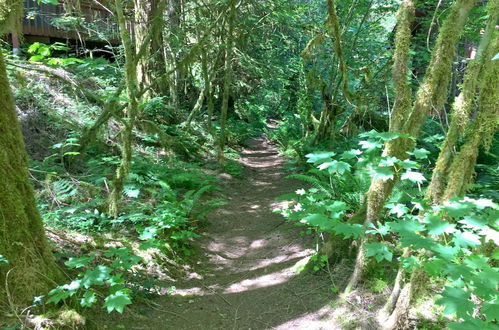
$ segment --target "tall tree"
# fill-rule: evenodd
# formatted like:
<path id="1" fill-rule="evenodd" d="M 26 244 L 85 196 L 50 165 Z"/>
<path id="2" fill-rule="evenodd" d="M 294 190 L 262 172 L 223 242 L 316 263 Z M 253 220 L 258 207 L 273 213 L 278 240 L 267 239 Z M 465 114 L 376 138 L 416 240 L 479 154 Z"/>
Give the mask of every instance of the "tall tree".
<path id="1" fill-rule="evenodd" d="M 432 56 L 423 81 L 419 88 L 412 108 L 401 109 L 405 119 L 403 124 L 392 125 L 392 127 L 400 126 L 400 133 L 414 137 L 418 136 L 424 121 L 431 109 L 441 110 L 447 98 L 452 66 L 456 50 L 457 43 L 462 32 L 470 10 L 474 4 L 475 0 L 459 0 L 454 3 L 440 31 Z M 389 180 L 373 179 L 367 194 L 367 208 L 364 222 L 368 224 L 377 220 L 384 205 L 393 190 L 398 177 Z M 387 142 L 383 152 L 383 156 L 396 158 L 404 160 L 408 157 L 406 153 L 412 151 L 414 144 L 414 140 L 407 138 L 398 138 Z M 357 256 L 356 265 L 353 273 L 345 290 L 348 294 L 356 286 L 361 278 L 365 265 L 365 250 L 366 238 L 362 238 Z"/>
<path id="2" fill-rule="evenodd" d="M 220 119 L 220 134 L 218 144 L 218 162 L 223 165 L 224 161 L 224 149 L 226 142 L 226 128 L 228 107 L 231 87 L 232 79 L 232 61 L 234 37 L 234 28 L 236 12 L 236 0 L 230 0 L 227 21 L 227 31 L 225 37 L 225 54 L 224 71 L 223 88 L 222 105 Z"/>
<path id="3" fill-rule="evenodd" d="M 19 304 L 25 304 L 31 302 L 34 296 L 42 294 L 61 278 L 61 274 L 55 263 L 50 247 L 46 239 L 41 218 L 37 209 L 33 189 L 28 177 L 28 160 L 12 94 L 9 85 L 3 53 L 0 48 L 0 198 L 0 253 L 9 263 L 0 265 L 0 303 L 8 303 L 12 308 Z M 18 32 L 17 27 L 22 10 L 22 1 L 14 0 L 8 0 L 0 3 L 0 35 L 9 32 Z"/>
<path id="4" fill-rule="evenodd" d="M 163 16 L 165 9 L 165 0 L 156 0 L 148 1 L 134 0 L 134 9 L 135 19 L 134 26 L 135 46 L 137 50 L 143 49 L 143 55 L 139 56 L 137 66 L 137 72 L 140 89 L 152 85 L 155 77 L 161 75 L 166 71 L 166 63 L 164 53 L 164 42 L 163 35 L 164 23 Z M 145 98 L 153 94 L 158 95 L 166 94 L 164 78 L 160 81 L 156 81 L 146 94 Z"/>
<path id="5" fill-rule="evenodd" d="M 116 171 L 113 183 L 113 188 L 109 197 L 108 213 L 114 217 L 118 216 L 120 202 L 122 197 L 124 185 L 130 171 L 132 156 L 133 129 L 135 124 L 139 108 L 139 89 L 137 71 L 137 63 L 140 58 L 136 51 L 127 27 L 125 16 L 123 9 L 123 4 L 121 0 L 115 0 L 115 8 L 121 39 L 125 53 L 125 73 L 127 90 L 127 94 L 129 101 L 125 113 L 125 117 L 123 122 L 124 128 L 121 133 L 122 142 L 121 149 L 121 162 Z"/>

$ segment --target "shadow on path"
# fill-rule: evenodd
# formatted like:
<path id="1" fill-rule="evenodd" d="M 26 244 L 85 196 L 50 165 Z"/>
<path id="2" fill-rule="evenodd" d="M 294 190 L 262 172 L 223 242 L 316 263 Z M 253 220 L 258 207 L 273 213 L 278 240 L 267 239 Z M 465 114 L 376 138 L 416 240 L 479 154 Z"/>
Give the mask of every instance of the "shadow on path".
<path id="1" fill-rule="evenodd" d="M 176 289 L 173 295 L 161 297 L 153 301 L 161 307 L 152 309 L 145 305 L 141 313 L 134 310 L 121 316 L 114 324 L 125 324 L 127 329 L 337 329 L 331 320 L 332 309 L 328 304 L 334 299 L 330 289 L 331 283 L 325 275 L 301 274 L 296 273 L 296 263 L 311 255 L 313 243 L 309 237 L 300 235 L 301 229 L 290 224 L 272 210 L 280 205 L 275 201 L 278 196 L 291 192 L 300 187 L 300 183 L 284 178 L 282 166 L 283 162 L 276 148 L 263 138 L 250 140 L 248 148 L 243 151 L 241 161 L 245 166 L 243 179 L 231 179 L 224 182 L 223 193 L 230 203 L 208 215 L 210 225 L 196 244 L 202 257 L 190 275 L 166 286 L 174 285 Z"/>

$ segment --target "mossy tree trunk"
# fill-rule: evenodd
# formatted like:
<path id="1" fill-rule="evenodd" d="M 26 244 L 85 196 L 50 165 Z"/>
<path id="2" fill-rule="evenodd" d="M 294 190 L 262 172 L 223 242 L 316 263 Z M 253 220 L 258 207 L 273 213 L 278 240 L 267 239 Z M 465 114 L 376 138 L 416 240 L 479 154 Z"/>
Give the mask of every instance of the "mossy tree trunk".
<path id="1" fill-rule="evenodd" d="M 37 208 L 33 188 L 29 181 L 28 164 L 28 159 L 8 79 L 2 50 L 0 49 L 0 218 L 0 254 L 8 260 L 9 264 L 0 264 L 0 304 L 8 304 L 10 308 L 15 308 L 32 302 L 34 297 L 45 293 L 61 279 L 61 273 L 56 265 L 49 245 L 46 239 L 41 218 Z M 0 4 L 0 34 L 4 33 L 15 25 L 22 10 L 22 1 L 8 1 Z"/>
<path id="2" fill-rule="evenodd" d="M 113 187 L 109 197 L 108 212 L 112 217 L 117 217 L 119 212 L 119 207 L 123 192 L 124 185 L 129 173 L 132 160 L 132 150 L 133 130 L 138 112 L 138 97 L 139 93 L 138 89 L 137 68 L 137 55 L 129 33 L 127 28 L 121 0 L 115 0 L 116 14 L 118 22 L 120 34 L 125 53 L 125 73 L 127 92 L 129 99 L 125 114 L 125 117 L 123 121 L 124 127 L 120 134 L 122 139 L 121 152 L 121 162 L 116 171 L 113 183 Z"/>
<path id="3" fill-rule="evenodd" d="M 493 38 L 493 44 L 483 56 L 481 80 L 475 75 L 477 68 L 473 65 L 469 65 L 466 74 L 468 80 L 473 75 L 477 81 L 473 84 L 465 82 L 457 103 L 464 95 L 473 94 L 477 85 L 480 92 L 478 103 L 479 112 L 468 129 L 464 143 L 455 157 L 447 161 L 448 168 L 436 167 L 434 171 L 441 171 L 446 174 L 446 181 L 434 174 L 430 187 L 434 184 L 433 180 L 439 180 L 438 184 L 444 186 L 438 190 L 426 195 L 430 204 L 438 204 L 457 196 L 463 195 L 471 180 L 480 146 L 489 147 L 493 134 L 497 129 L 497 119 L 499 115 L 499 109 L 497 105 L 499 101 L 499 67 L 491 59 L 499 50 L 499 32 L 496 31 L 494 37 L 484 35 L 484 38 Z M 414 270 L 406 284 L 402 286 L 407 272 L 400 266 L 394 288 L 381 316 L 381 320 L 384 325 L 383 329 L 395 329 L 403 324 L 416 291 L 424 288 L 427 282 L 425 274 L 419 269 Z M 456 144 L 455 135 L 447 133 L 447 139 L 453 139 L 444 143 L 438 159 L 448 156 L 448 146 L 452 143 Z M 409 257 L 412 252 L 408 249 L 404 249 L 404 257 Z M 497 18 L 491 14 L 488 20 L 493 21 Z M 465 90 L 465 88 L 473 88 L 473 90 Z M 495 0 L 496 10 L 498 1 Z M 452 129 L 452 122 L 448 130 Z"/>
<path id="4" fill-rule="evenodd" d="M 459 95 L 455 100 L 452 108 L 451 121 L 443 144 L 435 165 L 430 183 L 425 194 L 425 199 L 432 203 L 439 204 L 443 196 L 448 178 L 450 166 L 454 158 L 459 138 L 465 130 L 469 120 L 469 116 L 474 104 L 478 78 L 483 74 L 488 74 L 483 68 L 486 58 L 484 55 L 494 35 L 495 28 L 499 18 L 499 1 L 494 0 L 489 3 L 489 21 L 480 42 L 475 58 L 468 63 L 461 91 Z"/>
<path id="5" fill-rule="evenodd" d="M 341 89 L 343 98 L 345 102 L 350 103 L 350 93 L 348 89 L 348 75 L 346 62 L 344 57 L 339 20 L 336 11 L 336 6 L 334 0 L 327 0 L 327 18 L 325 22 L 326 27 L 334 43 L 334 54 L 337 61 L 337 70 L 336 79 L 334 79 L 331 93 L 326 92 L 326 90 L 323 86 L 321 93 L 324 103 L 324 108 L 320 117 L 320 121 L 316 137 L 315 142 L 319 142 L 331 138 L 334 134 L 337 116 L 342 113 L 342 108 L 338 103 L 339 90 Z"/>
<path id="6" fill-rule="evenodd" d="M 406 121 L 391 126 L 398 126 L 399 132 L 415 137 L 419 135 L 420 130 L 427 115 L 433 107 L 438 111 L 442 109 L 448 94 L 448 88 L 451 76 L 452 64 L 455 54 L 456 46 L 471 8 L 476 0 L 459 0 L 454 3 L 439 33 L 435 47 L 432 53 L 432 57 L 423 81 L 417 92 L 414 104 L 410 112 L 401 110 L 405 115 Z M 367 195 L 367 209 L 365 223 L 372 223 L 378 219 L 385 203 L 392 191 L 398 179 L 397 175 L 391 180 L 373 179 Z M 406 138 L 399 138 L 387 142 L 384 149 L 383 156 L 403 159 L 407 158 L 407 152 L 412 151 L 414 144 L 413 140 Z M 359 247 L 354 270 L 345 291 L 346 294 L 356 287 L 362 276 L 365 265 L 365 250 L 363 246 L 367 243 L 366 239 L 362 239 Z M 396 173 L 399 169 L 393 168 Z"/>
<path id="7" fill-rule="evenodd" d="M 141 0 L 134 0 L 134 5 L 135 17 L 134 28 L 135 46 L 139 53 L 142 48 L 144 53 L 138 58 L 137 67 L 137 76 L 140 90 L 154 83 L 154 77 L 162 75 L 166 70 L 166 63 L 163 50 L 164 42 L 162 33 L 164 25 L 163 15 L 165 10 L 165 0 L 159 0 L 145 1 Z M 148 99 L 154 95 L 162 95 L 167 93 L 164 87 L 164 81 L 160 81 L 155 83 L 153 87 L 143 96 Z"/>

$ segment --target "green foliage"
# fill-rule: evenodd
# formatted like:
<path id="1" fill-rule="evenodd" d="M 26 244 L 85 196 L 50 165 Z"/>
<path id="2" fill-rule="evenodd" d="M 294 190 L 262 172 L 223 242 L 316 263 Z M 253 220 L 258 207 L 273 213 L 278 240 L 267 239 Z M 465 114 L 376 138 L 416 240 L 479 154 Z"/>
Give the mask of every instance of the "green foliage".
<path id="1" fill-rule="evenodd" d="M 84 63 L 84 61 L 80 59 L 72 57 L 53 57 L 54 52 L 68 51 L 71 49 L 63 43 L 59 42 L 49 45 L 44 44 L 39 42 L 35 42 L 28 47 L 27 51 L 31 56 L 28 61 L 35 62 L 43 62 L 49 65 L 54 66 L 66 66 L 80 63 Z"/>
<path id="2" fill-rule="evenodd" d="M 369 139 L 358 142 L 365 151 L 353 150 L 347 151 L 339 156 L 333 152 L 319 152 L 306 155 L 309 162 L 319 169 L 320 174 L 313 170 L 314 176 L 300 175 L 306 181 L 314 184 L 313 188 L 298 190 L 290 196 L 295 202 L 294 206 L 278 211 L 288 219 L 321 232 L 330 232 L 348 239 L 368 236 L 368 242 L 365 246 L 367 257 L 373 258 L 378 262 L 401 262 L 407 270 L 411 271 L 415 268 L 422 269 L 431 277 L 446 278 L 446 285 L 437 303 L 444 306 L 444 314 L 453 314 L 460 322 L 449 323 L 449 327 L 457 329 L 472 328 L 478 325 L 487 328 L 493 325 L 498 315 L 493 312 L 497 299 L 497 291 L 499 283 L 499 270 L 496 266 L 497 255 L 481 252 L 480 247 L 489 244 L 498 244 L 497 238 L 499 234 L 499 206 L 488 199 L 457 198 L 442 205 L 429 206 L 411 196 L 412 207 L 403 202 L 397 202 L 398 189 L 417 184 L 419 189 L 425 178 L 421 173 L 413 170 L 430 154 L 425 149 L 419 148 L 410 153 L 417 161 L 382 157 L 378 154 L 383 142 L 399 136 L 373 132 L 362 134 Z M 382 221 L 366 224 L 359 224 L 348 222 L 346 216 L 350 210 L 359 208 L 348 203 L 341 191 L 334 191 L 338 177 L 350 179 L 362 172 L 376 179 L 391 180 L 396 175 L 400 175 L 401 182 L 396 186 L 394 196 L 385 206 L 387 212 Z M 413 254 L 407 258 L 401 258 L 402 248 L 410 248 Z M 350 164 L 348 166 L 336 167 L 340 163 Z M 333 158 L 342 158 L 342 162 Z M 400 201 L 405 199 L 398 197 Z"/>
<path id="3" fill-rule="evenodd" d="M 90 307 L 99 301 L 103 301 L 103 305 L 109 313 L 115 310 L 120 313 L 123 313 L 125 306 L 132 303 L 130 283 L 134 270 L 134 266 L 142 262 L 142 258 L 134 254 L 130 248 L 125 247 L 117 248 L 111 247 L 102 255 L 107 258 L 107 265 L 100 264 L 96 265 L 90 264 L 98 257 L 94 254 L 77 258 L 71 258 L 64 264 L 70 268 L 83 269 L 85 270 L 79 273 L 69 284 L 62 285 L 55 288 L 48 293 L 48 298 L 45 304 L 56 304 L 71 297 L 82 307 Z"/>

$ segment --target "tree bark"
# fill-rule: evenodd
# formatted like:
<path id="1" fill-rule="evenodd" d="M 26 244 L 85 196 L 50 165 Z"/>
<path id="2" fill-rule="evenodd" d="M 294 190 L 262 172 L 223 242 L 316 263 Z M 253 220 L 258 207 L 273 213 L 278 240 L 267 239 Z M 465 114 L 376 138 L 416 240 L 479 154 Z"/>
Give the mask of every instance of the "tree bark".
<path id="1" fill-rule="evenodd" d="M 218 156 L 217 156 L 219 164 L 223 166 L 224 162 L 224 149 L 226 142 L 226 128 L 228 107 L 232 78 L 232 59 L 234 36 L 234 22 L 236 13 L 235 0 L 230 0 L 229 17 L 228 15 L 227 26 L 226 42 L 225 55 L 224 70 L 223 93 L 220 121 L 220 134 L 218 144 Z"/>
<path id="2" fill-rule="evenodd" d="M 455 156 L 455 152 L 459 138 L 465 130 L 469 122 L 469 116 L 474 105 L 475 98 L 479 77 L 483 74 L 489 74 L 483 68 L 487 59 L 485 55 L 494 36 L 497 23 L 499 19 L 499 1 L 495 0 L 490 2 L 489 19 L 488 23 L 479 45 L 475 58 L 468 63 L 465 74 L 461 92 L 455 100 L 452 108 L 451 121 L 445 139 L 438 157 L 432 174 L 432 178 L 425 194 L 425 199 L 432 204 L 439 204 L 442 200 L 448 180 L 449 170 Z"/>
<path id="3" fill-rule="evenodd" d="M 432 107 L 438 110 L 443 107 L 447 98 L 453 60 L 455 55 L 456 46 L 471 8 L 476 0 L 458 0 L 454 4 L 440 31 L 431 60 L 422 84 L 418 90 L 413 107 L 405 122 L 401 126 L 401 133 L 417 137 L 427 115 Z M 365 223 L 371 223 L 377 220 L 384 205 L 399 178 L 396 176 L 391 180 L 374 179 L 367 194 L 367 211 Z M 387 142 L 382 156 L 395 157 L 402 160 L 407 158 L 407 152 L 412 150 L 414 146 L 414 141 L 407 138 L 399 138 Z M 358 262 L 365 260 L 365 251 L 362 247 L 365 242 L 364 238 L 359 249 L 355 268 L 346 290 L 346 294 L 356 287 L 362 276 L 366 264 Z"/>
<path id="4" fill-rule="evenodd" d="M 138 82 L 137 78 L 136 53 L 129 33 L 127 28 L 121 0 L 115 0 L 116 12 L 121 37 L 125 53 L 125 71 L 127 91 L 129 102 L 125 112 L 124 128 L 121 133 L 122 138 L 121 155 L 121 162 L 116 171 L 113 183 L 113 188 L 109 197 L 108 212 L 112 217 L 117 217 L 119 212 L 119 206 L 123 192 L 123 188 L 129 173 L 132 159 L 132 150 L 133 130 L 138 112 Z"/>
<path id="5" fill-rule="evenodd" d="M 18 305 L 24 305 L 32 302 L 35 296 L 44 294 L 60 280 L 62 276 L 56 265 L 49 245 L 46 239 L 41 217 L 37 209 L 33 188 L 28 178 L 28 159 L 8 79 L 3 54 L 0 49 L 0 197 L 0 254 L 8 260 L 8 264 L 0 265 L 0 303 L 8 303 L 11 309 Z M 0 26 L 4 20 L 2 9 L 0 5 Z"/>

